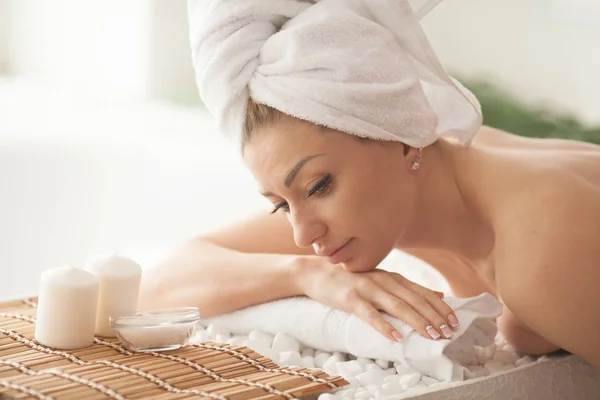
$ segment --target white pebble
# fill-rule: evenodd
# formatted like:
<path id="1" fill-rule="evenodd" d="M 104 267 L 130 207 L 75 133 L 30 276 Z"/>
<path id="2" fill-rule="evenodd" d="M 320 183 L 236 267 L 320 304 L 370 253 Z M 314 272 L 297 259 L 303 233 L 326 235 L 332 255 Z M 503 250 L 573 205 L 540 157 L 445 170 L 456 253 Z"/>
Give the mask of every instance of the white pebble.
<path id="1" fill-rule="evenodd" d="M 428 376 L 423 376 L 422 375 L 421 380 L 425 385 L 430 386 L 441 382 L 436 379 Z"/>
<path id="2" fill-rule="evenodd" d="M 300 352 L 300 345 L 299 341 L 290 335 L 283 333 L 278 333 L 275 337 L 272 344 L 272 349 L 277 352 L 290 351 Z"/>
<path id="3" fill-rule="evenodd" d="M 421 378 L 421 374 L 419 373 L 413 373 L 402 376 L 399 383 L 406 387 L 412 387 L 417 384 Z"/>
<path id="4" fill-rule="evenodd" d="M 305 357 L 315 357 L 315 350 L 310 348 L 306 348 L 301 352 L 301 356 L 304 358 Z"/>
<path id="5" fill-rule="evenodd" d="M 215 339 L 218 334 L 230 337 L 230 332 L 226 329 L 222 327 L 220 327 L 214 324 L 210 324 L 207 329 L 208 335 L 212 338 L 210 339 Z"/>
<path id="6" fill-rule="evenodd" d="M 509 344 L 504 344 L 503 348 L 501 349 L 505 352 L 514 353 L 516 354 L 517 352 L 516 348 L 513 346 Z"/>
<path id="7" fill-rule="evenodd" d="M 375 360 L 375 364 L 376 364 L 382 368 L 384 370 L 389 368 L 390 362 L 386 360 L 382 360 L 379 359 Z"/>
<path id="8" fill-rule="evenodd" d="M 190 339 L 190 343 L 200 343 L 204 342 L 211 341 L 211 340 L 210 336 L 206 330 L 201 330 L 203 331 L 196 332 L 196 334 Z"/>
<path id="9" fill-rule="evenodd" d="M 490 359 L 494 358 L 494 356 L 496 352 L 496 346 L 493 344 L 483 348 L 483 354 L 488 358 L 486 359 Z"/>
<path id="10" fill-rule="evenodd" d="M 352 361 L 340 362 L 337 367 L 340 375 L 346 379 L 351 377 L 355 377 L 364 371 L 363 365 L 359 362 L 355 360 Z"/>
<path id="11" fill-rule="evenodd" d="M 341 361 L 346 361 L 346 355 L 347 354 L 336 351 L 334 351 L 333 354 L 334 355 L 338 357 Z"/>
<path id="12" fill-rule="evenodd" d="M 361 357 L 358 357 L 357 360 L 359 362 L 364 366 L 375 363 L 373 361 L 373 360 Z"/>
<path id="13" fill-rule="evenodd" d="M 223 344 L 227 343 L 230 338 L 230 336 L 228 335 L 217 334 L 215 340 L 216 343 L 220 343 Z"/>
<path id="14" fill-rule="evenodd" d="M 450 359 L 459 363 L 462 365 L 466 365 L 474 363 L 478 363 L 477 357 L 475 352 L 471 351 L 462 351 L 454 353 L 449 353 L 449 352 L 446 354 Z M 481 349 L 480 354 L 482 351 Z"/>
<path id="15" fill-rule="evenodd" d="M 233 345 L 242 345 L 242 344 L 246 339 L 245 337 L 239 336 L 234 336 L 227 341 L 228 344 Z"/>
<path id="16" fill-rule="evenodd" d="M 389 368 L 385 370 L 388 374 L 389 375 L 393 375 L 397 374 L 397 372 L 395 368 L 394 367 L 390 367 L 392 368 Z"/>
<path id="17" fill-rule="evenodd" d="M 345 379 L 349 384 L 349 385 L 345 387 L 351 387 L 360 388 L 361 386 L 360 381 L 359 381 L 355 378 L 345 378 Z"/>
<path id="18" fill-rule="evenodd" d="M 266 346 L 271 347 L 274 339 L 274 336 L 270 334 L 256 330 L 254 330 L 248 335 L 249 339 L 254 340 L 259 342 L 263 342 Z"/>
<path id="19" fill-rule="evenodd" d="M 509 352 L 503 351 L 501 352 L 496 352 L 496 353 L 493 359 L 504 364 L 512 364 L 514 365 L 519 358 L 517 354 Z"/>
<path id="20" fill-rule="evenodd" d="M 498 332 L 495 338 L 495 343 L 499 345 L 503 345 L 507 343 L 506 342 L 503 336 L 500 332 Z"/>
<path id="21" fill-rule="evenodd" d="M 371 396 L 371 394 L 366 390 L 361 387 L 362 388 L 357 389 L 357 390 L 354 396 L 355 399 L 369 399 Z"/>
<path id="22" fill-rule="evenodd" d="M 323 364 L 323 369 L 327 374 L 332 375 L 337 375 L 339 374 L 338 365 L 340 362 L 339 356 L 333 355 Z"/>
<path id="23" fill-rule="evenodd" d="M 310 356 L 306 356 L 301 358 L 301 366 L 305 368 L 312 369 L 316 368 L 314 361 L 314 358 Z"/>
<path id="24" fill-rule="evenodd" d="M 402 378 L 398 375 L 389 375 L 384 378 L 384 383 L 395 383 L 399 384 L 400 382 L 400 378 Z"/>
<path id="25" fill-rule="evenodd" d="M 274 352 L 267 346 L 262 342 L 252 340 L 248 339 L 243 345 L 270 359 L 273 360 L 278 361 L 279 357 L 277 353 Z"/>
<path id="26" fill-rule="evenodd" d="M 417 372 L 415 369 L 409 366 L 405 365 L 400 365 L 395 368 L 398 375 L 405 375 Z"/>
<path id="27" fill-rule="evenodd" d="M 379 386 L 374 384 L 369 384 L 365 386 L 365 387 L 370 394 L 374 395 L 379 388 Z"/>
<path id="28" fill-rule="evenodd" d="M 382 387 L 384 392 L 387 394 L 395 394 L 399 393 L 403 391 L 403 386 L 399 383 L 384 383 Z"/>
<path id="29" fill-rule="evenodd" d="M 377 400 L 389 400 L 389 395 L 385 393 L 382 389 L 378 389 L 375 393 L 374 399 Z"/>
<path id="30" fill-rule="evenodd" d="M 483 365 L 490 360 L 489 359 L 486 355 L 485 355 L 483 351 L 476 351 L 475 353 L 477 361 L 478 364 Z"/>
<path id="31" fill-rule="evenodd" d="M 314 362 L 316 367 L 319 368 L 323 368 L 324 363 L 331 357 L 331 354 L 327 353 L 321 353 L 317 352 L 314 358 Z"/>
<path id="32" fill-rule="evenodd" d="M 281 365 L 288 366 L 301 366 L 302 362 L 302 359 L 299 353 L 294 351 L 286 351 L 279 353 L 279 362 Z"/>
<path id="33" fill-rule="evenodd" d="M 507 366 L 502 363 L 497 361 L 491 361 L 485 364 L 485 368 L 489 371 L 490 374 L 493 374 L 501 372 L 507 369 Z M 508 366 L 510 368 L 513 366 Z"/>
<path id="34" fill-rule="evenodd" d="M 318 400 L 341 400 L 341 396 L 329 393 L 324 393 L 318 396 Z"/>
<path id="35" fill-rule="evenodd" d="M 270 350 L 268 346 L 267 346 L 262 342 L 257 341 L 249 339 L 245 341 L 244 346 L 256 351 L 259 352 L 266 350 Z"/>
<path id="36" fill-rule="evenodd" d="M 356 388 L 345 388 L 341 390 L 336 392 L 336 395 L 340 396 L 344 399 L 350 398 L 348 399 L 353 399 L 356 392 Z"/>
<path id="37" fill-rule="evenodd" d="M 515 363 L 516 366 L 520 366 L 532 363 L 535 361 L 532 357 L 528 356 L 524 356 L 524 357 L 519 358 Z"/>
<path id="38" fill-rule="evenodd" d="M 382 370 L 380 366 L 376 364 L 372 363 L 374 364 L 368 364 L 364 367 L 366 371 L 375 370 Z"/>
<path id="39" fill-rule="evenodd" d="M 358 375 L 355 377 L 364 385 L 381 385 L 384 381 L 384 380 L 387 375 L 388 374 L 384 371 L 380 369 L 378 370 L 369 370 Z"/>
<path id="40" fill-rule="evenodd" d="M 468 379 L 472 379 L 485 376 L 488 375 L 488 371 L 482 366 L 469 366 L 467 370 L 465 372 L 465 377 Z"/>

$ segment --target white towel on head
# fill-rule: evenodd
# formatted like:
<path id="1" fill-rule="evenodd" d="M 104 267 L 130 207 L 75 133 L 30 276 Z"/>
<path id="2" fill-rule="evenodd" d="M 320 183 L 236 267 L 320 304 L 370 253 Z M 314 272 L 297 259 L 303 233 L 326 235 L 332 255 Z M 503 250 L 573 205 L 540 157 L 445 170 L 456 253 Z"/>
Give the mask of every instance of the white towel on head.
<path id="1" fill-rule="evenodd" d="M 254 306 L 220 316 L 202 319 L 199 323 L 205 325 L 214 324 L 236 333 L 248 333 L 254 330 L 259 330 L 270 334 L 285 333 L 293 336 L 305 345 L 327 351 L 340 351 L 361 357 L 404 362 L 421 372 L 440 380 L 449 381 L 463 378 L 463 369 L 455 358 L 466 353 L 474 354 L 475 350 L 474 346 L 487 346 L 493 344 L 497 330 L 495 323 L 491 321 L 502 313 L 502 305 L 491 295 L 486 293 L 473 298 L 445 298 L 446 302 L 455 312 L 461 324 L 451 339 L 430 340 L 424 337 L 407 324 L 386 314 L 384 316 L 404 337 L 401 342 L 391 341 L 355 315 L 328 307 L 314 300 L 304 297 L 299 297 L 280 300 Z"/>
<path id="2" fill-rule="evenodd" d="M 443 136 L 454 137 L 464 144 L 469 143 L 481 124 L 480 106 L 474 96 L 444 71 L 417 20 L 441 0 L 322 0 L 318 1 L 286 0 L 188 0 L 191 48 L 197 83 L 204 103 L 216 119 L 221 131 L 241 146 L 248 97 L 256 102 L 269 105 L 289 115 L 321 125 L 360 136 L 383 140 L 400 141 L 415 147 L 425 147 Z"/>

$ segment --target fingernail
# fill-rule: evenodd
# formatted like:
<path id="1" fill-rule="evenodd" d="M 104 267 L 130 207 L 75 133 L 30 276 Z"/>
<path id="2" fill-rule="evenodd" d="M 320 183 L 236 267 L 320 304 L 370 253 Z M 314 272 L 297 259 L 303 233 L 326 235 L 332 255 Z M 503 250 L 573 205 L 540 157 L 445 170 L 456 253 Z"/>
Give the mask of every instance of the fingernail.
<path id="1" fill-rule="evenodd" d="M 434 329 L 432 325 L 428 325 L 425 329 L 434 340 L 435 340 L 441 337 L 440 333 L 436 332 L 438 331 Z"/>
<path id="2" fill-rule="evenodd" d="M 448 322 L 449 322 L 451 326 L 455 328 L 459 326 L 459 322 L 456 316 L 452 314 L 451 313 L 448 317 Z"/>
<path id="3" fill-rule="evenodd" d="M 392 335 L 398 342 L 402 341 L 403 337 L 402 336 L 400 333 L 394 330 L 393 332 L 392 330 Z"/>
<path id="4" fill-rule="evenodd" d="M 454 334 L 454 333 L 446 324 L 442 324 L 441 326 L 440 324 L 440 329 L 446 338 L 451 338 Z"/>

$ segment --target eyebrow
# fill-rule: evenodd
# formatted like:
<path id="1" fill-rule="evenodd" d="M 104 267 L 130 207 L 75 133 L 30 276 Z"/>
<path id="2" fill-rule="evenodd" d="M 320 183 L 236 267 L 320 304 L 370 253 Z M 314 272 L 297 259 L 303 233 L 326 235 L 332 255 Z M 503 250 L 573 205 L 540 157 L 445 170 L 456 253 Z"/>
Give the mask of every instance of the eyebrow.
<path id="1" fill-rule="evenodd" d="M 284 182 L 284 185 L 289 188 L 300 171 L 303 166 L 313 159 L 322 156 L 326 155 L 328 153 L 318 153 L 320 154 L 315 154 L 303 157 L 302 159 L 298 161 L 294 167 L 290 170 Z M 262 196 L 274 196 L 273 192 L 262 192 Z"/>
<path id="2" fill-rule="evenodd" d="M 315 154 L 307 156 L 303 158 L 299 161 L 297 163 L 289 172 L 284 182 L 285 186 L 289 188 L 299 172 L 302 167 L 307 163 L 313 159 L 322 156 L 326 154 L 327 153 L 321 153 L 319 154 Z"/>

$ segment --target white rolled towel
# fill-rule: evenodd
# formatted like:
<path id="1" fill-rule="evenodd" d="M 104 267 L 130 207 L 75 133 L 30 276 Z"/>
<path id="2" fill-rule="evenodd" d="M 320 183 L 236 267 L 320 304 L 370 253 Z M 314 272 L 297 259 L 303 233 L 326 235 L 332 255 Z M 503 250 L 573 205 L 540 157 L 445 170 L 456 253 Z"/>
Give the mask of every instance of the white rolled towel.
<path id="1" fill-rule="evenodd" d="M 360 357 L 402 362 L 425 374 L 444 381 L 463 379 L 463 367 L 447 355 L 475 351 L 474 346 L 487 346 L 493 344 L 497 329 L 492 319 L 498 317 L 502 312 L 502 305 L 491 294 L 485 293 L 479 296 L 470 298 L 445 298 L 446 303 L 452 308 L 460 321 L 460 325 L 451 339 L 443 339 L 433 340 L 425 338 L 406 323 L 387 314 L 382 315 L 397 328 L 404 338 L 401 342 L 391 341 L 355 315 L 329 307 L 307 297 L 295 297 L 262 304 L 215 317 L 203 319 L 198 323 L 205 325 L 213 324 L 233 332 L 244 334 L 256 330 L 272 334 L 285 333 L 294 337 L 307 346 L 330 352 L 337 351 L 351 354 Z"/>
<path id="2" fill-rule="evenodd" d="M 192 56 L 201 97 L 223 133 L 241 148 L 248 99 L 270 106 L 288 115 L 355 135 L 381 140 L 399 141 L 415 147 L 425 147 L 441 137 L 452 137 L 464 144 L 469 144 L 481 125 L 481 112 L 479 103 L 471 93 L 446 73 L 431 47 L 419 23 L 419 19 L 441 0 L 187 0 Z"/>

